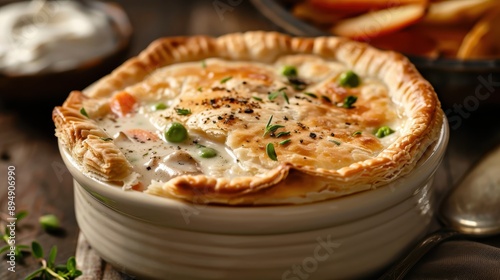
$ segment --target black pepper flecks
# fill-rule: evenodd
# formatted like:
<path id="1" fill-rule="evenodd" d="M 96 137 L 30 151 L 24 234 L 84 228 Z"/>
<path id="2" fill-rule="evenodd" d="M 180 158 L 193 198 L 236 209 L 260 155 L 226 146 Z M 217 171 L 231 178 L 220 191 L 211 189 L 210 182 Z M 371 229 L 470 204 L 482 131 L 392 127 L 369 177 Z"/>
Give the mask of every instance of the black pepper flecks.
<path id="1" fill-rule="evenodd" d="M 315 133 L 311 132 L 309 135 L 312 139 L 315 139 L 317 136 Z"/>

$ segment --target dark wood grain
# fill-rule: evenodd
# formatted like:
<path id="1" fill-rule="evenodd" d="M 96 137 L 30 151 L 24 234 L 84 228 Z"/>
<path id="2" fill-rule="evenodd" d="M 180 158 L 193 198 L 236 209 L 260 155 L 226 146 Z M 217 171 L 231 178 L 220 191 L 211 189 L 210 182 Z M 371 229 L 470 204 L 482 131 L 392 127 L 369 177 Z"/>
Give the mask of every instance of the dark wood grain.
<path id="1" fill-rule="evenodd" d="M 59 250 L 57 262 L 61 264 L 76 253 L 80 268 L 86 272 L 80 279 L 120 279 L 124 277 L 99 259 L 87 244 L 81 235 L 78 243 L 79 232 L 74 213 L 72 179 L 62 162 L 53 133 L 53 125 L 51 119 L 51 111 L 54 106 L 61 104 L 63 100 L 48 98 L 44 101 L 33 104 L 28 100 L 8 103 L 0 99 L 0 212 L 6 212 L 6 196 L 7 184 L 6 179 L 7 166 L 16 166 L 17 193 L 16 200 L 17 210 L 26 210 L 30 213 L 27 219 L 21 222 L 17 234 L 17 243 L 28 244 L 33 240 L 38 240 L 47 252 L 53 246 L 57 246 Z M 199 34 L 218 35 L 230 32 L 253 30 L 273 30 L 277 28 L 265 19 L 246 1 L 226 12 L 221 17 L 213 7 L 213 1 L 172 1 L 152 0 L 144 1 L 122 0 L 117 2 L 123 6 L 131 18 L 135 31 L 132 44 L 128 56 L 136 55 L 152 41 L 158 37 Z M 465 119 L 459 127 L 451 130 L 451 137 L 445 159 L 437 173 L 434 184 L 440 195 L 459 180 L 462 176 L 481 155 L 500 141 L 500 114 L 494 110 L 486 110 L 481 105 Z M 0 263 L 0 279 L 21 279 L 39 266 L 34 260 L 28 257 L 23 264 L 17 264 L 15 274 L 8 271 L 4 259 Z M 64 230 L 62 234 L 56 235 L 47 234 L 39 227 L 38 218 L 45 213 L 52 213 L 59 217 Z M 443 92 L 439 94 L 454 94 Z"/>

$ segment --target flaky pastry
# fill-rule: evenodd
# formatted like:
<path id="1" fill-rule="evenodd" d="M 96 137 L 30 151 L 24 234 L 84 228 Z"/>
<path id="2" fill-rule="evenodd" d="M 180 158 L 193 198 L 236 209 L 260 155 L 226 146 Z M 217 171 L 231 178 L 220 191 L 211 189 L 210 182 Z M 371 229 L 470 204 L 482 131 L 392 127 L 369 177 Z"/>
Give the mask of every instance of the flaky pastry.
<path id="1" fill-rule="evenodd" d="M 377 50 L 366 44 L 335 37 L 299 38 L 272 32 L 246 32 L 214 38 L 203 36 L 164 38 L 156 41 L 138 56 L 129 60 L 110 74 L 82 92 L 73 91 L 64 104 L 53 111 L 57 137 L 89 176 L 154 195 L 194 202 L 237 205 L 268 204 L 299 204 L 334 198 L 382 186 L 410 172 L 425 151 L 438 137 L 443 122 L 443 114 L 435 92 L 405 57 L 397 53 Z"/>

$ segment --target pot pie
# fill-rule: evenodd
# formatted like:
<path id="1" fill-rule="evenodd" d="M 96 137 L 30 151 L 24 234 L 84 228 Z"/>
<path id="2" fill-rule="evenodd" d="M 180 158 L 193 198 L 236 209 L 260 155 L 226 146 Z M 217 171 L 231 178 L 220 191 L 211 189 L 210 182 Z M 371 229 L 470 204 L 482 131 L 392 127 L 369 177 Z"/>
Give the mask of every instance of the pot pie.
<path id="1" fill-rule="evenodd" d="M 198 203 L 237 205 L 268 204 L 296 204 L 320 201 L 380 187 L 410 172 L 424 152 L 438 137 L 443 121 L 443 113 L 433 88 L 404 56 L 393 52 L 377 50 L 366 44 L 336 37 L 300 38 L 273 32 L 246 32 L 214 38 L 203 36 L 165 38 L 157 40 L 138 56 L 131 59 L 84 91 L 72 91 L 64 104 L 53 111 L 57 137 L 88 176 L 131 190 Z"/>

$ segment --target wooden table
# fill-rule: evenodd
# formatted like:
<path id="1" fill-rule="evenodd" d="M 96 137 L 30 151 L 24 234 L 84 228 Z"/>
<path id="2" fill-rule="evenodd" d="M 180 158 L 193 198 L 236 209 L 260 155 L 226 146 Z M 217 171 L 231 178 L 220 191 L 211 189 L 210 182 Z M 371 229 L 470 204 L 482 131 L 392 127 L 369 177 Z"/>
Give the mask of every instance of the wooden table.
<path id="1" fill-rule="evenodd" d="M 68 257 L 75 255 L 79 230 L 74 216 L 72 178 L 63 164 L 56 144 L 51 116 L 51 111 L 54 106 L 62 103 L 62 99 L 47 98 L 44 102 L 32 103 L 28 100 L 0 101 L 0 212 L 7 212 L 7 183 L 6 178 L 8 165 L 16 168 L 16 210 L 28 210 L 29 216 L 19 224 L 16 242 L 20 244 L 30 244 L 33 239 L 39 241 L 47 252 L 53 244 L 59 248 L 57 263 L 65 262 Z M 258 13 L 248 1 L 171 1 L 153 0 L 143 1 L 121 0 L 117 2 L 123 6 L 130 16 L 135 32 L 129 56 L 135 55 L 153 40 L 163 36 L 200 34 L 219 35 L 230 32 L 253 30 L 276 30 L 275 26 Z M 451 130 L 451 136 L 445 159 L 437 173 L 435 184 L 441 194 L 460 179 L 460 178 L 482 154 L 500 141 L 500 126 L 498 109 L 488 109 L 488 99 L 481 102 L 477 110 L 468 112 L 467 117 L 462 117 L 462 124 Z M 27 257 L 24 264 L 17 264 L 15 274 L 7 270 L 7 265 L 3 259 L 0 265 L 0 279 L 21 279 L 39 266 L 31 257 Z M 51 212 L 59 217 L 64 231 L 57 235 L 46 234 L 39 226 L 38 217 Z M 87 271 L 87 276 L 80 279 L 95 279 L 93 275 L 106 275 L 105 279 L 124 278 L 108 266 L 92 266 L 93 272 Z M 213 7 L 216 2 L 231 3 L 242 3 L 218 11 Z M 101 261 L 86 252 L 85 246 L 80 249 L 94 263 Z M 445 109 L 454 104 L 444 104 Z"/>

